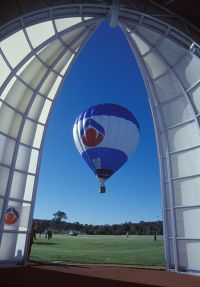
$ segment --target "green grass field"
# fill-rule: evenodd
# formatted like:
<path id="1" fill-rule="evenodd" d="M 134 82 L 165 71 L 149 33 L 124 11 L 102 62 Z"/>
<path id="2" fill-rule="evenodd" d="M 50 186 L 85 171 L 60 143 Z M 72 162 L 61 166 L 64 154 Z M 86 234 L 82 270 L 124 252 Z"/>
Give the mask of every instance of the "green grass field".
<path id="1" fill-rule="evenodd" d="M 163 236 L 157 236 L 157 241 L 154 241 L 153 236 L 139 236 L 133 235 L 128 237 L 124 236 L 113 236 L 81 235 L 77 236 L 61 235 L 53 235 L 53 239 L 49 240 L 42 235 L 42 237 L 37 236 L 37 243 L 32 245 L 31 259 L 42 261 L 55 262 L 55 261 L 62 262 L 80 263 L 111 264 L 129 265 L 152 266 L 164 266 L 164 259 Z"/>

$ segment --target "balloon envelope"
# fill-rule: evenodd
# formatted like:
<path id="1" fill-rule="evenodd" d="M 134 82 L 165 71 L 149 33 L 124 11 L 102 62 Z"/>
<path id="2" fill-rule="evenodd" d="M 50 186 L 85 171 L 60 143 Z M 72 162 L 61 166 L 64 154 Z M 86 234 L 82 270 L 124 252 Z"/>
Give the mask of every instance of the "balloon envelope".
<path id="1" fill-rule="evenodd" d="M 130 111 L 123 107 L 115 104 L 106 103 L 93 106 L 91 107 L 79 115 L 75 122 L 73 130 L 73 135 L 75 144 L 79 152 L 86 162 L 96 175 L 100 182 L 102 183 L 115 173 L 130 157 L 134 151 L 139 141 L 139 126 L 137 121 Z"/>

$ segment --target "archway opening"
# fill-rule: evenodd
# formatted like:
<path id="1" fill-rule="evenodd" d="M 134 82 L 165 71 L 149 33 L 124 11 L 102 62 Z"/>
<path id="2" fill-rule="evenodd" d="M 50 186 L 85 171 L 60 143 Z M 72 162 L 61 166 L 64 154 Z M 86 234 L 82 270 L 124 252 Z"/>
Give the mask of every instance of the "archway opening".
<path id="1" fill-rule="evenodd" d="M 130 235 L 142 234 L 149 235 L 150 242 L 154 242 L 155 222 L 162 221 L 161 198 L 158 161 L 153 123 L 145 87 L 138 67 L 128 43 L 119 27 L 115 29 L 110 28 L 108 22 L 104 21 L 93 35 L 74 64 L 61 90 L 52 115 L 46 137 L 41 168 L 41 173 L 38 188 L 34 217 L 38 219 L 52 219 L 54 213 L 58 210 L 65 211 L 68 216 L 68 221 L 81 233 L 111 234 L 126 235 L 128 230 Z M 92 105 L 106 102 L 111 102 L 123 105 L 131 110 L 139 121 L 141 129 L 141 138 L 138 148 L 128 163 L 107 182 L 107 192 L 104 196 L 98 193 L 98 184 L 95 177 L 77 152 L 72 138 L 72 128 L 77 115 L 86 108 Z M 70 232 L 70 223 L 66 229 L 65 234 Z M 112 258 L 107 257 L 108 263 L 112 262 Z M 119 225 L 117 231 L 115 225 Z M 161 259 L 164 265 L 164 258 Z"/>

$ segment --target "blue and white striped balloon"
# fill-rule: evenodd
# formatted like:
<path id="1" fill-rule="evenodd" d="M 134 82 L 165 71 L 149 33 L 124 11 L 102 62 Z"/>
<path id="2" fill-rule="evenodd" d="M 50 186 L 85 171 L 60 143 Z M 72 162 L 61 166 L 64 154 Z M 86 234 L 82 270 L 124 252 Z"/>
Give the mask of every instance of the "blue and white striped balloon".
<path id="1" fill-rule="evenodd" d="M 101 104 L 91 107 L 85 111 L 76 119 L 73 130 L 73 135 L 75 144 L 79 152 L 102 184 L 120 168 L 130 157 L 134 151 L 139 141 L 139 125 L 133 114 L 124 107 L 114 104 L 107 103 L 105 104 Z"/>

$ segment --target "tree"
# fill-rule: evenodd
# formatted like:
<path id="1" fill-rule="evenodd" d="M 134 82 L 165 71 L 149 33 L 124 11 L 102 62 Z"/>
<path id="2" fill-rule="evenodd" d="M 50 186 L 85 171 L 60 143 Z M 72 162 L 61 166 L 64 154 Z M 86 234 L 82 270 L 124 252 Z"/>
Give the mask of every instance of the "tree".
<path id="1" fill-rule="evenodd" d="M 66 213 L 61 211 L 58 211 L 52 215 L 54 216 L 53 220 L 55 221 L 60 222 L 64 219 L 67 219 L 67 217 Z"/>

